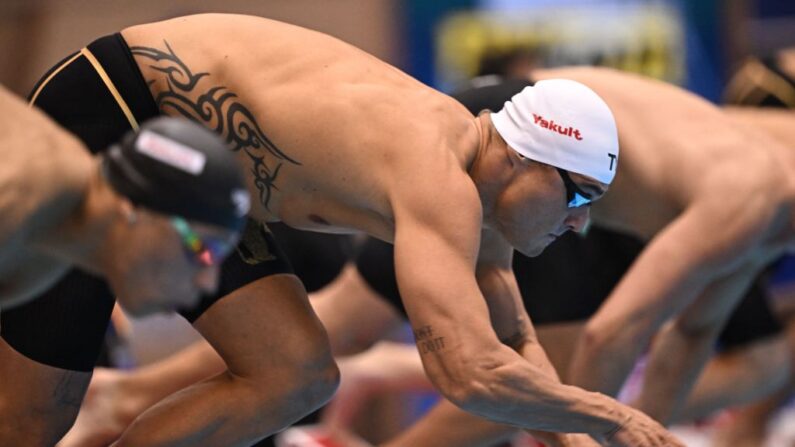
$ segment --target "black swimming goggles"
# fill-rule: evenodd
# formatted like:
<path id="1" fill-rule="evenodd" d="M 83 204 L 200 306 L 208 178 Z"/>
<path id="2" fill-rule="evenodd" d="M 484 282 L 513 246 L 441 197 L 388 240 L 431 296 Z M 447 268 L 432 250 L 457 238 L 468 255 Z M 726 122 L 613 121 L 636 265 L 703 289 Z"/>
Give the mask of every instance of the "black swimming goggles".
<path id="1" fill-rule="evenodd" d="M 556 168 L 564 183 L 566 191 L 567 208 L 576 208 L 592 203 L 593 198 L 590 194 L 582 190 L 571 178 L 569 174 L 566 170 L 560 168 Z"/>
<path id="2" fill-rule="evenodd" d="M 566 191 L 566 202 L 568 208 L 576 208 L 590 204 L 593 200 L 593 196 L 580 188 L 571 178 L 567 170 L 555 167 L 557 171 L 563 180 Z M 523 160 L 527 160 L 529 159 L 517 151 L 516 153 L 519 158 Z"/>

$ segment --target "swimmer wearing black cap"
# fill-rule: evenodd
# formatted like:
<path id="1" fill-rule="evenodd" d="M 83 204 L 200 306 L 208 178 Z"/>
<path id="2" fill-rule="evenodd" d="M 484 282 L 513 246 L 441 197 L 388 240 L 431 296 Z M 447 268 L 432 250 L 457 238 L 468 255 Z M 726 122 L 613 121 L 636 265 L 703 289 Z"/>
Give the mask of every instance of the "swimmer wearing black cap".
<path id="1" fill-rule="evenodd" d="M 241 230 L 248 197 L 238 165 L 215 135 L 184 120 L 162 118 L 145 126 L 141 134 L 132 133 L 104 157 L 92 157 L 74 137 L 0 87 L 0 102 L 9 115 L 2 121 L 3 179 L 3 234 L 0 305 L 5 310 L 31 299 L 63 275 L 72 264 L 107 278 L 125 309 L 137 315 L 194 304 L 201 291 L 213 291 L 218 279 L 218 265 L 230 252 Z M 197 160 L 202 165 L 192 174 L 171 161 L 146 155 L 142 136 Z M 123 163 L 127 173 L 147 185 L 147 193 L 132 194 L 125 186 L 131 181 L 113 168 Z M 165 201 L 178 183 L 191 190 L 171 203 Z M 196 211 L 180 207 L 180 203 L 191 204 Z"/>
<path id="2" fill-rule="evenodd" d="M 0 122 L 0 149 L 3 153 L 2 186 L 4 197 L 0 211 L 0 307 L 4 311 L 29 300 L 61 278 L 72 264 L 106 278 L 122 304 L 130 313 L 141 314 L 195 304 L 200 292 L 213 291 L 218 283 L 218 265 L 230 252 L 241 230 L 248 197 L 236 162 L 214 134 L 185 120 L 162 118 L 145 125 L 140 133 L 132 133 L 102 157 L 92 157 L 74 137 L 0 87 L 0 107 L 6 115 Z"/>
<path id="3" fill-rule="evenodd" d="M 111 117 L 123 127 L 141 112 L 189 117 L 222 134 L 242 164 L 253 200 L 249 216 L 261 223 L 279 221 L 303 229 L 324 232 L 363 232 L 394 243 L 397 277 L 414 330 L 430 348 L 422 354 L 425 367 L 439 391 L 470 412 L 524 428 L 589 434 L 628 447 L 670 447 L 682 444 L 652 419 L 608 397 L 561 384 L 537 342 L 531 323 L 521 306 L 511 269 L 512 247 L 533 256 L 562 233 L 583 228 L 589 212 L 586 204 L 604 196 L 618 159 L 615 124 L 609 110 L 593 92 L 569 82 L 546 82 L 517 105 L 523 119 L 519 127 L 508 124 L 515 114 L 506 114 L 498 130 L 487 113 L 475 118 L 456 101 L 425 86 L 400 71 L 336 39 L 298 27 L 258 17 L 208 14 L 137 26 L 96 41 L 55 67 L 35 89 L 31 99 L 62 123 L 72 125 L 86 141 L 99 137 Z M 251 269 L 277 258 L 264 238 L 247 244 L 248 230 L 239 247 L 247 266 L 231 255 L 223 266 L 220 292 L 190 321 L 226 360 L 227 372 L 165 400 L 141 415 L 119 440 L 117 445 L 247 445 L 284 427 L 331 398 L 339 378 L 326 335 L 308 303 L 305 290 L 295 276 L 272 271 L 255 275 Z M 74 418 L 74 409 L 61 406 L 42 415 L 41 407 L 55 406 L 52 399 L 27 400 L 12 408 L 27 415 L 25 423 L 7 427 L 24 445 L 33 432 L 57 436 Z M 48 390 L 65 374 L 24 363 L 33 355 L 27 350 L 13 361 L 33 379 L 18 388 Z M 545 104 L 537 127 L 527 111 L 536 104 Z M 549 152 L 523 144 L 535 135 Z M 80 397 L 86 375 L 68 387 Z"/>
<path id="4" fill-rule="evenodd" d="M 90 317 L 98 313 L 109 315 L 114 305 L 113 295 L 132 313 L 141 314 L 178 308 L 193 308 L 197 298 L 224 283 L 218 268 L 239 236 L 247 204 L 242 175 L 223 143 L 207 130 L 181 119 L 167 118 L 142 125 L 145 133 L 128 137 L 104 155 L 92 155 L 84 143 L 57 126 L 36 108 L 31 108 L 3 89 L 0 98 L 4 117 L 0 122 L 0 148 L 3 152 L 0 238 L 1 332 L 0 346 L 3 406 L 15 422 L 0 427 L 0 445 L 54 445 L 68 425 L 60 418 L 75 406 L 75 392 L 86 384 L 108 322 Z M 103 148 L 117 142 L 124 132 L 106 140 Z M 186 156 L 190 162 L 181 167 L 178 161 Z M 35 427 L 43 418 L 48 423 Z M 209 209 L 216 217 L 207 217 Z"/>
<path id="5" fill-rule="evenodd" d="M 202 294 L 214 293 L 218 287 L 221 263 L 233 250 L 243 229 L 250 202 L 240 166 L 217 135 L 187 120 L 161 117 L 144 122 L 139 132 L 128 132 L 119 144 L 114 145 L 100 155 L 100 172 L 111 188 L 141 210 L 133 221 L 134 226 L 140 221 L 170 222 L 166 227 L 178 235 L 182 252 L 174 258 L 174 252 L 166 249 L 166 242 L 141 231 L 138 238 L 124 241 L 137 249 L 152 249 L 156 255 L 130 257 L 141 260 L 141 266 L 135 269 L 122 264 L 121 272 L 132 271 L 141 276 L 132 280 L 116 281 L 108 275 L 109 282 L 121 304 L 131 313 L 138 314 L 161 310 L 174 310 L 177 306 L 163 306 L 162 300 L 181 297 L 178 308 L 194 307 Z M 195 277 L 193 281 L 174 280 L 185 275 Z M 123 258 L 114 248 L 103 244 L 103 249 L 110 249 Z"/>

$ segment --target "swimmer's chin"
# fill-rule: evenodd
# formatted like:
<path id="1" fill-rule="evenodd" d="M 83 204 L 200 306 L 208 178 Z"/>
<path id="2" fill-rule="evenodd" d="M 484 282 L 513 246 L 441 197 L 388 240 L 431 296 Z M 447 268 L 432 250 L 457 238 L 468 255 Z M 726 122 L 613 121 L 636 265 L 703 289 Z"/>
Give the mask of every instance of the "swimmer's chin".
<path id="1" fill-rule="evenodd" d="M 535 257 L 540 255 L 548 246 L 550 244 L 556 240 L 557 236 L 552 234 L 548 234 L 534 244 L 528 247 L 520 248 L 515 246 L 515 249 L 525 256 L 528 257 Z"/>

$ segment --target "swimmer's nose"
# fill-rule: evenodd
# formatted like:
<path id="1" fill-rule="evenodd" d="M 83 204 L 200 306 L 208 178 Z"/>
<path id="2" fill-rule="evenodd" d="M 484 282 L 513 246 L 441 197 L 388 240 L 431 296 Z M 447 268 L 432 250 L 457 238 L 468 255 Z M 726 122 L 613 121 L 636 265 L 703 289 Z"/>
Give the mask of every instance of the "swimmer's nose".
<path id="1" fill-rule="evenodd" d="M 564 221 L 564 225 L 570 230 L 576 232 L 581 232 L 584 228 L 589 219 L 590 211 L 590 207 L 586 206 L 582 206 L 584 207 L 572 208 L 567 217 Z"/>

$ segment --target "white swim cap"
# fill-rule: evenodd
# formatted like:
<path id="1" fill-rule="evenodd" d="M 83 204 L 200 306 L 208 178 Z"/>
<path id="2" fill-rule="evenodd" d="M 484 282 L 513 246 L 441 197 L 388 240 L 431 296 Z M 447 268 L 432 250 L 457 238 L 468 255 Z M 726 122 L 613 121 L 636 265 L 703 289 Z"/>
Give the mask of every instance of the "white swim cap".
<path id="1" fill-rule="evenodd" d="M 611 183 L 616 171 L 619 151 L 617 129 L 613 115 L 606 103 L 593 91 L 581 83 L 569 80 L 554 79 L 536 82 L 535 86 L 525 88 L 506 103 L 500 112 L 491 114 L 492 122 L 499 133 L 511 148 L 530 159 L 593 178 L 605 184 Z"/>

